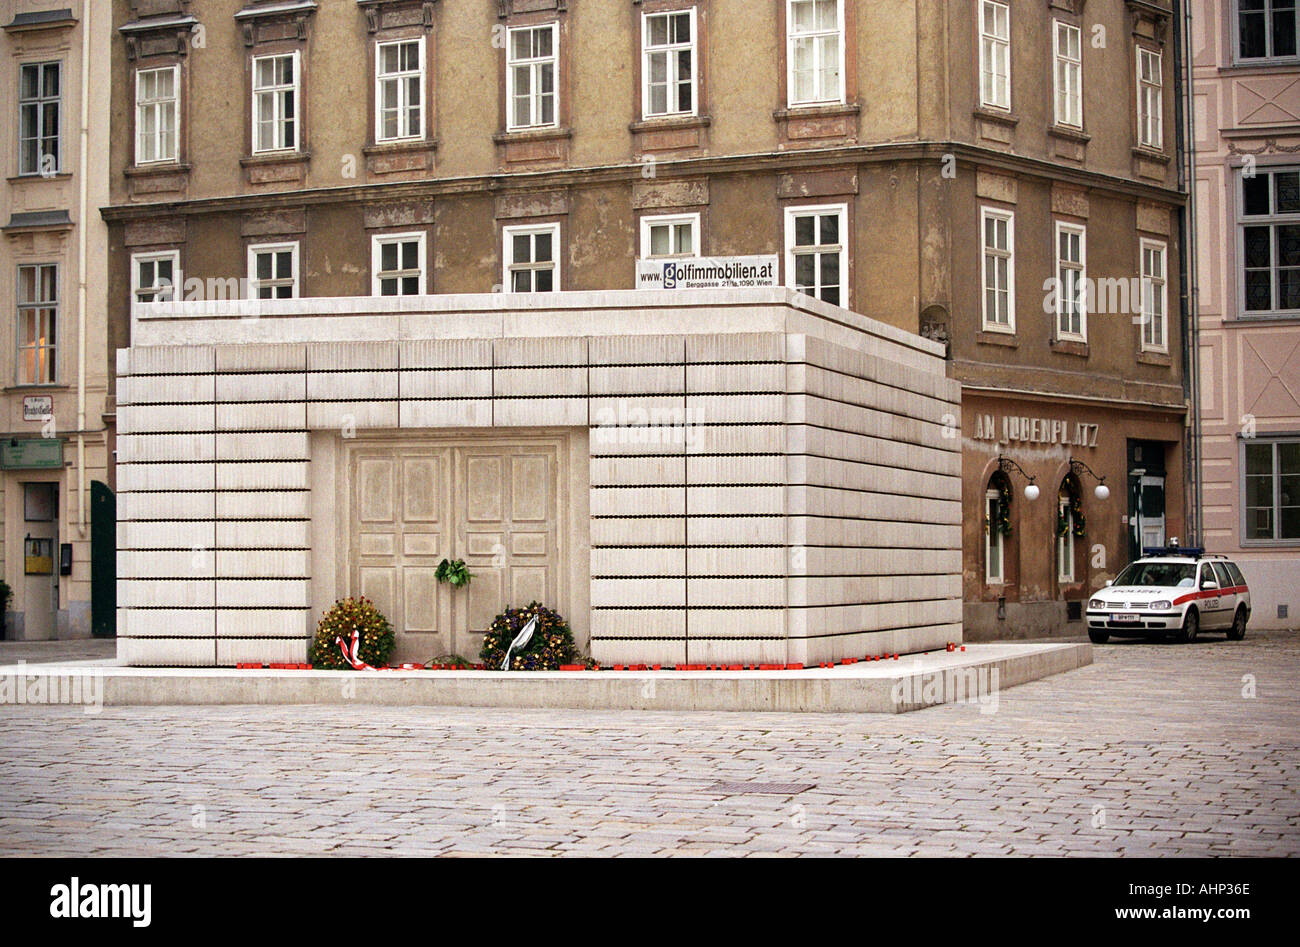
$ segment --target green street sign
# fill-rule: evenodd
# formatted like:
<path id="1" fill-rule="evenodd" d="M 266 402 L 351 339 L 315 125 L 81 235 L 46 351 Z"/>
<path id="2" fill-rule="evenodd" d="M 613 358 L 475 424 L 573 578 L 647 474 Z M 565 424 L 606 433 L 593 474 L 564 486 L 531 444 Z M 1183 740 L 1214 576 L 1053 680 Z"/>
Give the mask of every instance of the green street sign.
<path id="1" fill-rule="evenodd" d="M 42 469 L 59 468 L 63 466 L 63 438 L 5 438 L 0 441 L 0 469 Z"/>

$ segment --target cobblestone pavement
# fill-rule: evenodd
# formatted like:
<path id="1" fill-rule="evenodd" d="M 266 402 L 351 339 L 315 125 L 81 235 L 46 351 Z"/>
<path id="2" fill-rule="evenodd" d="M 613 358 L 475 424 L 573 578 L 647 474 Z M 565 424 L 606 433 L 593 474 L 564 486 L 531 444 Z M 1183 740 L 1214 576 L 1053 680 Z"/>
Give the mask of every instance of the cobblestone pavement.
<path id="1" fill-rule="evenodd" d="M 957 704 L 899 716 L 541 711 L 285 707 L 108 708 L 96 716 L 68 707 L 0 706 L 0 855 L 381 854 L 788 855 L 873 854 L 1297 855 L 1300 844 L 1300 635 L 1252 635 L 1239 645 L 1214 638 L 1188 646 L 1136 643 L 1097 647 L 1095 665 L 1006 691 L 993 714 Z M 718 781 L 814 784 L 815 788 L 766 794 L 714 786 Z"/>

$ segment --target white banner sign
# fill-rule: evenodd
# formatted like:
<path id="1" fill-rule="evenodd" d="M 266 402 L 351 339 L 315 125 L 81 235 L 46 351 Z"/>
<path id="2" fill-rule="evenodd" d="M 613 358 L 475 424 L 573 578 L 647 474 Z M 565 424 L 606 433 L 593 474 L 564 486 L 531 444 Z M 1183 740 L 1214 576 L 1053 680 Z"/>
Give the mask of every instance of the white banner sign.
<path id="1" fill-rule="evenodd" d="M 706 289 L 752 287 L 774 287 L 778 285 L 778 257 L 774 255 L 761 256 L 701 258 L 681 258 L 669 260 L 637 260 L 637 289 Z"/>

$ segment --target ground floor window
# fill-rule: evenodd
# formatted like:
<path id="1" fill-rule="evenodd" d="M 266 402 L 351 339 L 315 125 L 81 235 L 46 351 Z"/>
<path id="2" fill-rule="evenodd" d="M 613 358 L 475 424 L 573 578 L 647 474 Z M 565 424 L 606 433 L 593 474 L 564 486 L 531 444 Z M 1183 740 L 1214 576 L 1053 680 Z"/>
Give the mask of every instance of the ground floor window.
<path id="1" fill-rule="evenodd" d="M 559 266 L 557 261 L 559 238 L 559 224 L 504 228 L 504 246 L 503 253 L 506 291 L 521 293 L 548 292 L 559 289 Z"/>
<path id="2" fill-rule="evenodd" d="M 299 297 L 298 276 L 298 244 L 296 243 L 250 246 L 248 251 L 249 267 L 249 278 L 254 297 L 261 299 L 276 299 L 295 298 Z"/>
<path id="3" fill-rule="evenodd" d="M 847 277 L 846 205 L 827 205 L 822 206 L 787 208 L 786 213 L 786 281 L 788 286 L 835 305 L 847 305 L 845 282 Z"/>
<path id="4" fill-rule="evenodd" d="M 133 301 L 143 303 L 172 300 L 178 298 L 174 293 L 175 279 L 179 266 L 179 255 L 175 250 L 164 252 L 136 254 L 132 256 L 132 285 Z"/>
<path id="5" fill-rule="evenodd" d="M 1005 580 L 1005 549 L 1006 537 L 1009 532 L 1008 494 L 1003 491 L 996 482 L 991 482 L 985 494 L 985 548 L 986 582 L 990 584 L 1003 584 Z"/>
<path id="6" fill-rule="evenodd" d="M 1244 539 L 1249 540 L 1300 540 L 1300 438 L 1283 440 L 1258 440 L 1244 444 L 1244 512 L 1245 520 Z"/>
<path id="7" fill-rule="evenodd" d="M 425 236 L 422 232 L 375 236 L 372 243 L 372 272 L 373 294 L 377 296 L 395 296 L 422 295 L 426 294 L 425 259 Z"/>
<path id="8" fill-rule="evenodd" d="M 1076 538 L 1082 535 L 1083 525 L 1083 516 L 1081 506 L 1081 492 L 1074 476 L 1070 475 L 1065 478 L 1058 493 L 1056 535 L 1056 551 L 1058 583 L 1067 584 L 1076 582 L 1075 552 Z"/>

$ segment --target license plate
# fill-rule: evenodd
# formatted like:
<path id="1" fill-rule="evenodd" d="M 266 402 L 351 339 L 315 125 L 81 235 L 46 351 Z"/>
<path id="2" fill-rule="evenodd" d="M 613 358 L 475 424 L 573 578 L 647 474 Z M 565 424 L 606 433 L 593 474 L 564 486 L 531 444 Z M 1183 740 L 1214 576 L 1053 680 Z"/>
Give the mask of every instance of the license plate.
<path id="1" fill-rule="evenodd" d="M 1135 614 L 1112 614 L 1110 617 L 1111 621 L 1118 622 L 1137 622 L 1140 620 L 1140 616 Z"/>

